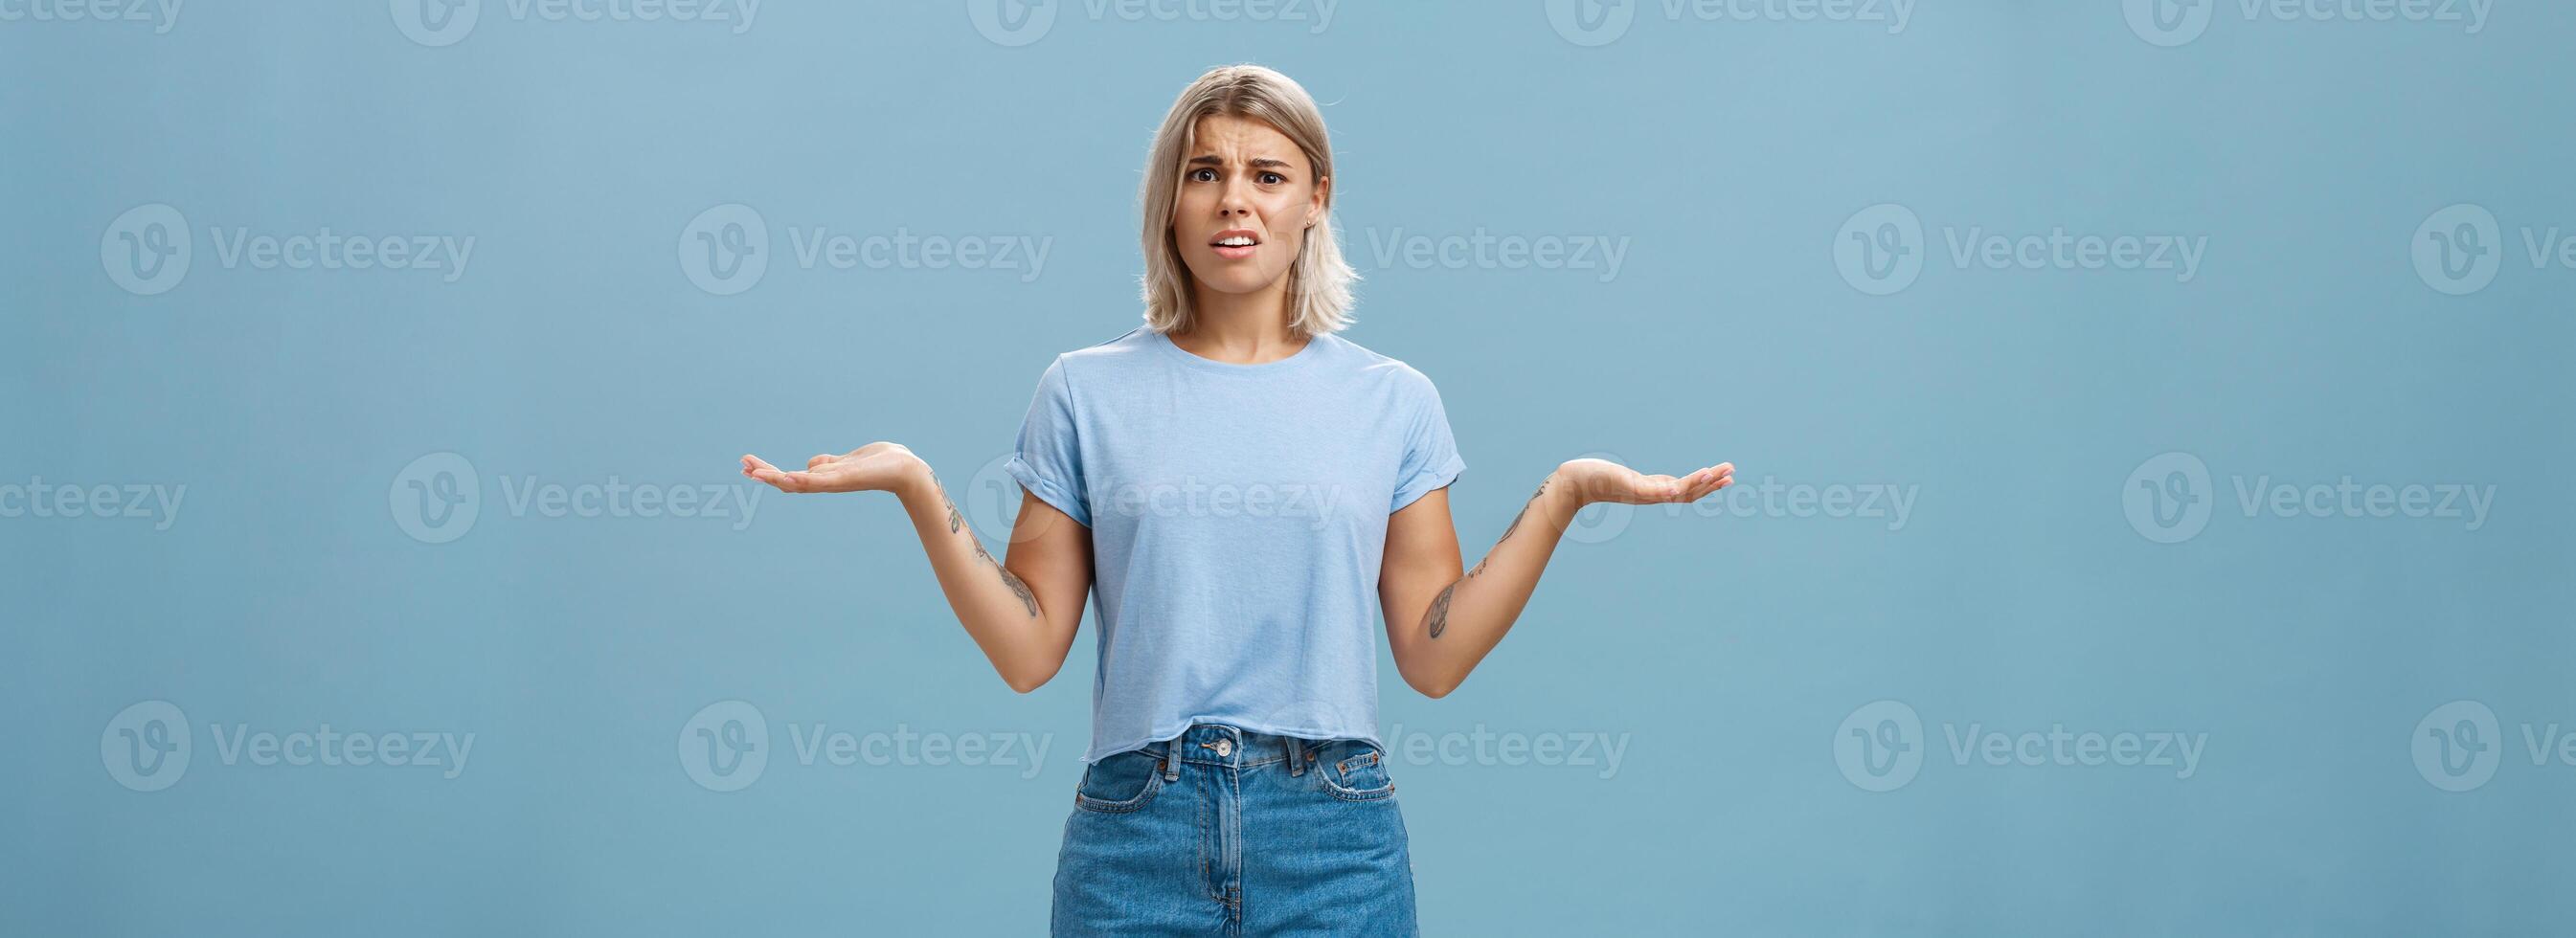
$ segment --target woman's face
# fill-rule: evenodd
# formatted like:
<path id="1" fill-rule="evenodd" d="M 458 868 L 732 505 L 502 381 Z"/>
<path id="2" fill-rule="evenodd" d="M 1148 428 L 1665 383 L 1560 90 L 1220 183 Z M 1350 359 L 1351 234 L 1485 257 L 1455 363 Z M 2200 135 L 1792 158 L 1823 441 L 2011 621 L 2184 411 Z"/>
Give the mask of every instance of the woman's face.
<path id="1" fill-rule="evenodd" d="M 1252 294 L 1282 283 L 1300 253 L 1306 229 L 1322 219 L 1331 180 L 1314 181 L 1314 168 L 1291 140 L 1264 122 L 1213 114 L 1196 123 L 1194 150 L 1186 154 L 1170 224 L 1175 246 L 1200 289 L 1229 294 Z"/>

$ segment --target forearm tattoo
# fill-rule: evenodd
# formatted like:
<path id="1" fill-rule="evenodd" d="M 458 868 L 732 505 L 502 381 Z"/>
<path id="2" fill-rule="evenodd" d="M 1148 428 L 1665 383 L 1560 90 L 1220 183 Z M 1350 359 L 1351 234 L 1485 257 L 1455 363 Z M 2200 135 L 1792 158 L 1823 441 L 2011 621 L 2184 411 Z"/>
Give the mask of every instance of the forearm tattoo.
<path id="1" fill-rule="evenodd" d="M 1426 616 L 1430 636 L 1437 639 L 1445 631 L 1448 609 L 1454 591 L 1458 584 L 1478 576 L 1486 570 L 1502 543 L 1508 540 L 1536 502 L 1545 492 L 1548 484 L 1547 480 L 1543 480 L 1487 555 L 1459 581 L 1454 582 L 1439 594 Z"/>
<path id="2" fill-rule="evenodd" d="M 939 482 L 934 471 L 932 478 L 946 508 L 950 532 L 955 533 L 963 529 L 977 557 L 996 571 L 1004 584 L 1021 601 L 1027 614 L 1033 618 L 1038 615 L 1038 608 L 1032 592 L 1023 581 L 991 556 L 973 530 L 964 524 L 962 514 Z"/>
<path id="3" fill-rule="evenodd" d="M 1445 631 L 1451 599 L 1457 584 L 1453 583 L 1442 591 L 1434 600 L 1426 616 L 1430 638 L 1438 639 Z"/>
<path id="4" fill-rule="evenodd" d="M 1548 483 L 1543 479 L 1538 488 L 1528 500 L 1519 514 L 1517 514 L 1498 542 L 1509 539 L 1535 502 L 1545 491 Z"/>

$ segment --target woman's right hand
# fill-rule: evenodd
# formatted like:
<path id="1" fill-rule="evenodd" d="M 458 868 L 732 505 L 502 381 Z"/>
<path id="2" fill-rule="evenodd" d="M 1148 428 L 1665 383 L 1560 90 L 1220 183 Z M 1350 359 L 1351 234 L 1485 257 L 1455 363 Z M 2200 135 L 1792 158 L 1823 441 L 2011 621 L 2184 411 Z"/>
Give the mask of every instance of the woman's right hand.
<path id="1" fill-rule="evenodd" d="M 907 487 L 929 480 L 930 473 L 927 464 L 901 443 L 874 442 L 842 455 L 823 454 L 812 457 L 803 471 L 783 471 L 751 454 L 742 456 L 742 474 L 790 493 L 812 493 L 869 491 L 892 491 L 901 494 Z"/>

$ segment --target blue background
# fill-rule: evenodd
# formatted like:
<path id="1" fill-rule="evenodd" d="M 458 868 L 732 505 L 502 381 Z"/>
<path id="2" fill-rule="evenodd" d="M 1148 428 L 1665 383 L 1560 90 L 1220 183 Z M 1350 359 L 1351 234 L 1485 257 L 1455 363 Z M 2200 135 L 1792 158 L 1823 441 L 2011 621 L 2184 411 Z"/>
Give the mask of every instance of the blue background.
<path id="1" fill-rule="evenodd" d="M 2523 733 L 2576 731 L 2568 671 L 2571 269 L 2526 260 L 2522 231 L 2576 233 L 2568 169 L 2576 6 L 2501 0 L 2487 23 L 2281 20 L 2222 2 L 2190 41 L 2159 46 L 2114 1 L 1922 3 L 1905 25 L 1754 13 L 1709 22 L 1644 1 L 1612 33 L 1558 30 L 1543 3 L 1338 3 L 1326 28 L 1169 6 L 1134 20 L 1059 1 L 1044 32 L 986 35 L 960 5 L 764 2 L 747 31 L 725 23 L 552 19 L 489 0 L 461 42 L 415 43 L 386 3 L 195 4 L 163 35 L 146 23 L 1 20 L 0 485 L 185 485 L 168 519 L 0 516 L 0 692 L 10 719 L 0 839 L 0 932 L 23 934 L 1037 933 L 1088 726 L 1091 626 L 1054 682 L 1012 695 L 950 616 L 893 498 L 764 496 L 752 520 L 514 513 L 504 484 L 743 487 L 733 463 L 904 441 L 960 486 L 989 538 L 1003 521 L 998 469 L 1047 360 L 1136 323 L 1135 185 L 1148 136 L 1179 88 L 1208 65 L 1255 60 L 1287 71 L 1324 103 L 1340 162 L 1338 224 L 1364 280 L 1353 338 L 1435 379 L 1469 465 L 1451 496 L 1471 564 L 1552 465 L 1591 452 L 1660 472 L 1733 460 L 1740 483 L 1911 489 L 1905 522 L 1763 509 L 1586 517 L 1509 638 L 1451 698 L 1424 700 L 1382 665 L 1385 731 L 1624 737 L 1619 768 L 1397 757 L 1425 930 L 1435 934 L 2535 934 L 2567 927 L 2575 764 L 2527 756 Z M 226 266 L 212 232 L 294 233 L 474 236 L 464 273 Z M 465 769 L 224 763 L 212 726 L 289 733 L 317 729 L 477 734 Z M 2206 237 L 2198 272 L 1959 266 L 1944 239 L 1967 231 Z M 1042 270 L 798 267 L 788 238 L 811 231 L 1048 239 Z M 1051 741 L 1040 767 L 798 764 L 789 729 L 1027 735 Z M 2246 514 L 2233 485 L 2272 482 L 2493 486 L 2487 519 Z M 1948 733 L 2205 733 L 2197 769 L 1955 760 Z M 1628 239 L 1620 271 L 1383 262 L 1373 244 L 1491 234 Z M 2483 205 L 2503 224 L 2496 278 L 2465 297 L 2440 293 L 2408 258 L 2419 223 L 2455 202 Z M 732 296 L 701 290 L 676 258 L 692 218 L 732 202 L 757 210 L 772 242 L 766 274 Z M 772 758 L 749 788 L 711 792 L 674 752 L 701 707 L 734 699 L 765 715 Z M 1855 289 L 1833 253 L 1854 213 L 1889 202 L 1920 218 L 1920 278 L 1884 297 Z M 185 216 L 194 261 L 167 293 L 122 290 L 102 246 L 121 213 L 157 203 Z M 193 761 L 166 790 L 128 790 L 107 743 L 127 706 L 158 699 L 185 712 Z M 2410 755 L 2421 719 L 2457 699 L 2494 713 L 2492 780 L 2447 792 Z M 2207 528 L 2161 544 L 2125 510 L 2134 469 L 2173 451 L 2207 464 Z M 1879 792 L 1835 756 L 1847 716 L 1880 699 L 1919 713 L 1919 775 Z M 406 466 L 439 452 L 476 470 L 477 520 L 441 544 L 402 523 Z"/>

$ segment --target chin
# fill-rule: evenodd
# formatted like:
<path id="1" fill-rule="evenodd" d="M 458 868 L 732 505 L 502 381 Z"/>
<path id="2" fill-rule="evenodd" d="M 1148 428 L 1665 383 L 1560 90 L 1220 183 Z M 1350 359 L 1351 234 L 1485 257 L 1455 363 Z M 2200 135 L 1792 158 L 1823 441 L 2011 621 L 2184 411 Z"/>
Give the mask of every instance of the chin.
<path id="1" fill-rule="evenodd" d="M 1205 288 L 1217 293 L 1230 294 L 1250 294 L 1259 292 L 1279 281 L 1285 274 L 1284 270 L 1277 275 L 1265 276 L 1257 272 L 1248 270 L 1221 270 L 1213 276 L 1194 275 L 1198 283 Z"/>

